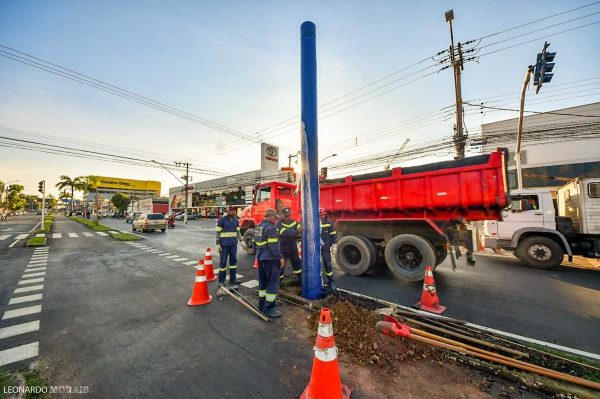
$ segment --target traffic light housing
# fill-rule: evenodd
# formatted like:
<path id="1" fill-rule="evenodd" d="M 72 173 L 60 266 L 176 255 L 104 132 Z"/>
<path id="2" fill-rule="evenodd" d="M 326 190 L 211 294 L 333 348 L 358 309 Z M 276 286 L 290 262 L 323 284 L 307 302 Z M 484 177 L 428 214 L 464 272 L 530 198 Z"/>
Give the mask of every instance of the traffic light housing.
<path id="1" fill-rule="evenodd" d="M 326 179 L 327 177 L 328 168 L 326 167 L 322 167 L 320 171 L 320 175 L 322 179 Z"/>
<path id="2" fill-rule="evenodd" d="M 43 180 L 39 182 L 39 187 L 38 191 L 41 193 L 44 193 L 45 187 L 45 181 Z"/>
<path id="3" fill-rule="evenodd" d="M 535 92 L 538 93 L 544 83 L 548 83 L 552 80 L 553 76 L 552 72 L 555 65 L 554 60 L 557 52 L 548 52 L 547 49 L 550 44 L 546 42 L 542 51 L 542 52 L 537 54 L 536 62 L 534 72 L 534 83 L 537 87 Z"/>

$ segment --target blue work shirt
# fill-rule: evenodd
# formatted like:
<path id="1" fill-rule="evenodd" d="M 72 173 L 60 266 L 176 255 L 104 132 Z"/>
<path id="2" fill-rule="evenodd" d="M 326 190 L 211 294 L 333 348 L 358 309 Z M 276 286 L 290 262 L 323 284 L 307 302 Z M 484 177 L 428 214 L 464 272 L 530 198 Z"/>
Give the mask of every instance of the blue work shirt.
<path id="1" fill-rule="evenodd" d="M 280 260 L 283 256 L 280 250 L 279 235 L 276 226 L 272 223 L 264 219 L 254 230 L 254 239 L 256 247 L 256 257 L 258 261 L 269 260 Z"/>
<path id="2" fill-rule="evenodd" d="M 282 246 L 287 246 L 296 245 L 298 234 L 298 228 L 300 227 L 300 223 L 296 222 L 295 220 L 291 219 L 289 223 L 287 224 L 280 220 L 277 222 L 276 227 L 279 233 L 280 238 Z"/>
<path id="3" fill-rule="evenodd" d="M 216 231 L 218 234 L 221 246 L 237 246 L 238 240 L 237 241 L 238 232 L 240 231 L 239 222 L 237 218 L 226 215 L 218 220 L 216 227 Z"/>

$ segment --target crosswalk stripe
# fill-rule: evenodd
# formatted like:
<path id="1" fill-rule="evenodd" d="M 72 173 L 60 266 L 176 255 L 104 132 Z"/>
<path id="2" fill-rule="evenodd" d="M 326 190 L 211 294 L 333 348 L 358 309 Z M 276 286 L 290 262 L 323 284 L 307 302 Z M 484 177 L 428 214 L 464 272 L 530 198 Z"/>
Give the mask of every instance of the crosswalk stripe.
<path id="1" fill-rule="evenodd" d="M 40 237 L 45 237 L 45 234 L 43 233 L 38 233 L 40 234 L 36 234 L 35 237 L 42 238 Z"/>
<path id="2" fill-rule="evenodd" d="M 165 258 L 170 259 L 177 258 L 180 256 L 178 255 L 168 255 L 170 256 L 165 256 Z"/>
<path id="3" fill-rule="evenodd" d="M 48 248 L 44 248 L 38 247 L 34 252 L 34 254 L 47 254 L 48 252 Z"/>
<path id="4" fill-rule="evenodd" d="M 189 260 L 186 258 L 172 258 L 171 260 L 178 262 Z"/>
<path id="5" fill-rule="evenodd" d="M 52 238 L 57 239 L 62 238 L 62 234 L 60 233 L 53 233 L 53 234 Z"/>
<path id="6" fill-rule="evenodd" d="M 244 276 L 238 273 L 237 275 L 236 273 L 236 278 L 244 278 Z"/>
<path id="7" fill-rule="evenodd" d="M 46 269 L 46 267 L 32 267 L 34 268 L 29 268 L 25 269 L 25 273 L 41 271 L 45 271 Z"/>
<path id="8" fill-rule="evenodd" d="M 48 260 L 46 259 L 42 260 L 31 260 L 28 265 L 31 266 L 43 265 L 47 264 Z"/>
<path id="9" fill-rule="evenodd" d="M 44 277 L 39 277 L 41 278 L 36 278 L 25 280 L 20 280 L 17 285 L 24 285 L 34 283 L 39 283 L 44 281 Z"/>
<path id="10" fill-rule="evenodd" d="M 20 288 L 15 289 L 14 294 L 22 293 L 27 292 L 41 290 L 43 290 L 44 285 L 35 285 L 37 286 L 32 286 Z"/>
<path id="11" fill-rule="evenodd" d="M 8 235 L 0 235 L 0 240 L 4 240 L 11 236 L 10 234 Z"/>
<path id="12" fill-rule="evenodd" d="M 24 360 L 34 357 L 38 356 L 39 342 L 34 342 L 32 343 L 0 351 L 0 366 L 2 366 Z"/>
<path id="13" fill-rule="evenodd" d="M 19 324 L 4 328 L 0 329 L 0 339 L 2 339 L 39 330 L 40 326 L 39 320 L 29 322 L 20 324 Z"/>
<path id="14" fill-rule="evenodd" d="M 28 274 L 23 274 L 22 278 L 33 277 L 43 276 L 47 273 L 45 271 L 43 272 L 36 272 Z"/>
<path id="15" fill-rule="evenodd" d="M 159 254 L 159 256 L 168 256 L 172 254 L 169 253 L 161 253 L 163 254 Z"/>
<path id="16" fill-rule="evenodd" d="M 101 236 L 105 236 L 105 237 L 109 235 L 104 232 L 96 232 L 97 234 Z"/>
<path id="17" fill-rule="evenodd" d="M 74 238 L 79 237 L 77 233 L 68 233 L 69 237 Z"/>
<path id="18" fill-rule="evenodd" d="M 257 287 L 259 284 L 260 283 L 256 280 L 250 280 L 248 281 L 241 284 L 241 285 L 247 288 L 251 288 L 250 289 Z"/>
<path id="19" fill-rule="evenodd" d="M 18 304 L 26 302 L 34 301 L 43 299 L 42 298 L 43 294 L 39 293 L 41 294 L 35 294 L 19 297 L 11 298 L 8 304 L 9 305 Z"/>
<path id="20" fill-rule="evenodd" d="M 83 232 L 83 235 L 87 237 L 93 237 L 94 235 L 93 233 L 89 232 Z"/>
<path id="21" fill-rule="evenodd" d="M 188 265 L 194 265 L 198 262 L 196 261 L 188 261 L 190 262 L 186 262 L 183 264 Z"/>
<path id="22" fill-rule="evenodd" d="M 28 237 L 28 234 L 21 234 L 17 236 L 16 236 L 15 240 L 19 240 L 24 239 Z"/>
<path id="23" fill-rule="evenodd" d="M 17 309 L 13 310 L 5 311 L 4 316 L 3 314 L 2 320 L 4 320 L 19 317 L 42 312 L 41 311 L 41 305 L 33 305 L 35 306 L 31 306 Z"/>

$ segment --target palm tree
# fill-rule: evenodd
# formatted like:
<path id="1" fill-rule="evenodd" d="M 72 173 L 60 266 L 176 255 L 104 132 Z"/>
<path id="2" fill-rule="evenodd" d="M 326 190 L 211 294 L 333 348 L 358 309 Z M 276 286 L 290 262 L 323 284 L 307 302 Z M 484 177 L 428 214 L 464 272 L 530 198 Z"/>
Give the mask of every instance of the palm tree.
<path id="1" fill-rule="evenodd" d="M 55 186 L 60 190 L 65 188 L 69 188 L 71 192 L 71 213 L 74 209 L 74 191 L 83 189 L 84 185 L 84 178 L 80 176 L 80 177 L 71 178 L 65 175 L 61 175 L 58 182 Z"/>
<path id="2" fill-rule="evenodd" d="M 89 175 L 89 176 L 82 177 L 83 182 L 81 188 L 80 188 L 83 192 L 85 197 L 89 193 L 96 192 L 95 200 L 97 206 L 98 202 L 98 192 L 97 188 L 98 182 L 98 176 Z M 99 221 L 99 208 L 96 214 L 96 221 Z M 98 208 L 98 206 L 95 207 Z"/>

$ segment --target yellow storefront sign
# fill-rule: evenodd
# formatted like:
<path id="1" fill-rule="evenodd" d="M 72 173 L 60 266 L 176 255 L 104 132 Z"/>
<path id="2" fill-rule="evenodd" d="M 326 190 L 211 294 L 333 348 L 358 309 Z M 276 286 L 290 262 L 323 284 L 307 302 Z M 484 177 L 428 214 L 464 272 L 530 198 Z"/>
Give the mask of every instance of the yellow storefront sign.
<path id="1" fill-rule="evenodd" d="M 113 189 L 134 190 L 154 192 L 160 193 L 161 187 L 161 183 L 157 181 L 150 181 L 118 178 L 101 176 L 98 176 L 92 180 L 95 189 Z"/>

